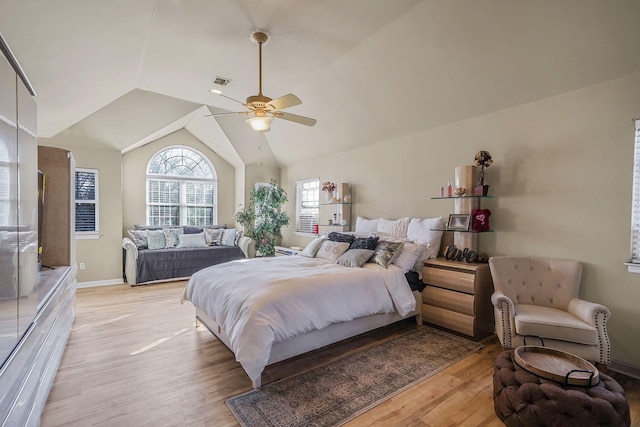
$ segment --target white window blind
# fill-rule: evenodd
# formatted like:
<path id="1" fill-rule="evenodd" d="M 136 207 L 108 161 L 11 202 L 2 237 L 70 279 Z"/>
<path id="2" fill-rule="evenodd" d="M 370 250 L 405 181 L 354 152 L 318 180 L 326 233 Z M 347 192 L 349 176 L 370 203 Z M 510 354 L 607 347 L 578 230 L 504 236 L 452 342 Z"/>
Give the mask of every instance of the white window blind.
<path id="1" fill-rule="evenodd" d="M 302 233 L 315 234 L 314 225 L 318 224 L 319 210 L 319 198 L 320 178 L 313 178 L 296 181 L 296 232 Z"/>
<path id="2" fill-rule="evenodd" d="M 75 230 L 78 235 L 96 234 L 99 232 L 98 185 L 98 170 L 90 169 L 76 168 L 75 177 Z"/>
<path id="3" fill-rule="evenodd" d="M 631 251 L 630 262 L 629 271 L 640 272 L 640 120 L 635 120 L 635 132 L 634 155 L 633 185 L 632 202 L 631 229 Z"/>
<path id="4" fill-rule="evenodd" d="M 147 225 L 169 226 L 190 225 L 197 226 L 217 224 L 217 210 L 216 203 L 217 183 L 215 170 L 213 166 L 205 156 L 195 150 L 185 147 L 177 146 L 164 149 L 153 156 L 149 163 L 147 171 Z"/>

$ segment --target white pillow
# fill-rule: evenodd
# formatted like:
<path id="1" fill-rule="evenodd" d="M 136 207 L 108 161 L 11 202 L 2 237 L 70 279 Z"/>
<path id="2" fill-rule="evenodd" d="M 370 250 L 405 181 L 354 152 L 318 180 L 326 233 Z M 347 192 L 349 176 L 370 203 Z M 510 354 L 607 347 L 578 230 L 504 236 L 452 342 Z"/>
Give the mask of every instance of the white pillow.
<path id="1" fill-rule="evenodd" d="M 314 239 L 304 248 L 304 250 L 299 254 L 306 257 L 315 257 L 322 244 L 326 238 L 324 237 L 318 237 Z"/>
<path id="2" fill-rule="evenodd" d="M 431 229 L 438 229 L 442 230 L 445 226 L 442 217 L 436 217 L 432 218 L 412 218 L 408 224 L 407 233 L 407 239 L 415 241 L 425 242 L 427 245 L 427 258 L 434 258 L 438 256 L 440 248 L 443 231 L 434 231 Z"/>
<path id="3" fill-rule="evenodd" d="M 323 242 L 321 246 L 316 255 L 317 258 L 325 259 L 329 261 L 334 262 L 348 250 L 350 244 L 346 242 L 336 242 L 327 240 Z"/>
<path id="4" fill-rule="evenodd" d="M 205 239 L 204 232 L 196 234 L 183 234 L 179 236 L 179 244 L 176 246 L 179 248 L 191 248 L 208 247 Z"/>
<path id="5" fill-rule="evenodd" d="M 405 274 L 414 269 L 418 260 L 425 252 L 425 245 L 417 243 L 405 243 L 397 256 L 390 262 L 399 267 L 403 272 Z"/>
<path id="6" fill-rule="evenodd" d="M 358 216 L 356 220 L 355 233 L 373 233 L 377 232 L 379 219 L 369 219 Z"/>
<path id="7" fill-rule="evenodd" d="M 409 217 L 405 217 L 397 220 L 389 220 L 382 218 L 379 219 L 377 232 L 385 234 L 392 237 L 407 238 L 407 232 L 410 219 Z"/>

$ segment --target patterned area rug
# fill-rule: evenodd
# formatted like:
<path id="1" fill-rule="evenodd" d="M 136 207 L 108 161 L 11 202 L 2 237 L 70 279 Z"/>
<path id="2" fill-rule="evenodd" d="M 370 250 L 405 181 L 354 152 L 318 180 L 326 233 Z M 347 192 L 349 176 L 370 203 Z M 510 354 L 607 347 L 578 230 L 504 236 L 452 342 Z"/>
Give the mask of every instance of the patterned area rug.
<path id="1" fill-rule="evenodd" d="M 484 345 L 425 326 L 407 334 L 303 373 L 268 384 L 259 389 L 229 399 L 225 402 L 243 427 L 337 426 L 341 425 L 417 383 L 481 349 Z"/>

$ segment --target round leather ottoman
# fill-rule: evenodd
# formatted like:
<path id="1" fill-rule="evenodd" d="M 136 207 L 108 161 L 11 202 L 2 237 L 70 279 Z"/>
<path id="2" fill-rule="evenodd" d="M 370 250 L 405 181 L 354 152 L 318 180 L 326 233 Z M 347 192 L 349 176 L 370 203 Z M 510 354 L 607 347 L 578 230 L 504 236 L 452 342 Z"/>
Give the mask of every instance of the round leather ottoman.
<path id="1" fill-rule="evenodd" d="M 579 427 L 596 426 L 631 426 L 629 406 L 622 388 L 614 379 L 600 372 L 600 383 L 590 388 L 566 386 L 549 381 L 532 374 L 521 368 L 513 361 L 513 351 L 504 351 L 496 357 L 493 381 L 494 408 L 497 415 L 507 426 L 556 426 L 560 427 L 575 426 Z"/>

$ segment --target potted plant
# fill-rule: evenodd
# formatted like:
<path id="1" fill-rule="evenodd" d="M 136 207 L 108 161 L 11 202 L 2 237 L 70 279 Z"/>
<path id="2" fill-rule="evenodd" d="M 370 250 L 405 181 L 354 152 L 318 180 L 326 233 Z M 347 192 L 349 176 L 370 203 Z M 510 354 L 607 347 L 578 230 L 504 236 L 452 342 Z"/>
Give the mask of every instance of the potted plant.
<path id="1" fill-rule="evenodd" d="M 280 211 L 281 207 L 288 199 L 285 191 L 275 180 L 271 180 L 270 184 L 259 186 L 253 189 L 247 206 L 235 213 L 235 220 L 243 226 L 245 234 L 251 238 L 255 243 L 256 253 L 261 256 L 272 256 L 275 252 L 274 246 L 282 239 L 281 228 L 289 224 L 289 219 L 286 213 Z"/>
<path id="2" fill-rule="evenodd" d="M 493 162 L 492 158 L 489 152 L 482 150 L 477 153 L 474 160 L 474 166 L 480 169 L 480 176 L 479 180 L 478 185 L 474 187 L 474 195 L 483 196 L 487 196 L 489 187 L 489 185 L 484 183 L 484 171 L 485 167 L 489 167 Z"/>

